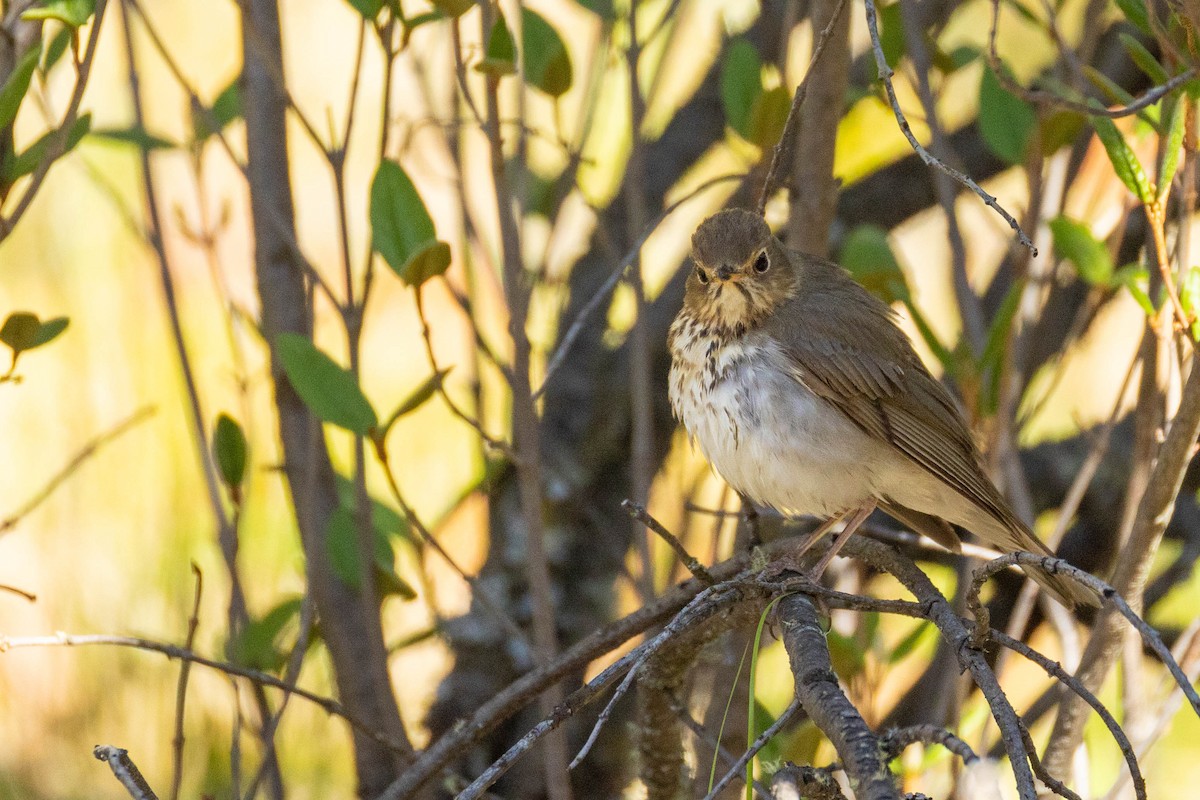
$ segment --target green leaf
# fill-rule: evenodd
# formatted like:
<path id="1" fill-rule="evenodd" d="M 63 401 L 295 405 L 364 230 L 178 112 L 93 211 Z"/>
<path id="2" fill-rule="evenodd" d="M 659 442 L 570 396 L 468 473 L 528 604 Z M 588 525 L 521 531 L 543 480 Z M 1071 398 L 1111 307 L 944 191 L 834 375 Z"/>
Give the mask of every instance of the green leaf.
<path id="1" fill-rule="evenodd" d="M 1126 32 L 1120 32 L 1119 38 L 1122 45 L 1136 66 L 1156 84 L 1164 84 L 1170 79 L 1166 70 L 1141 42 Z"/>
<path id="2" fill-rule="evenodd" d="M 911 654 L 926 636 L 933 633 L 934 627 L 927 621 L 923 621 L 915 626 L 911 632 L 901 640 L 887 657 L 887 664 L 892 665 L 898 663 Z"/>
<path id="3" fill-rule="evenodd" d="M 1059 216 L 1049 222 L 1055 252 L 1058 257 L 1072 262 L 1081 278 L 1088 283 L 1095 286 L 1109 286 L 1112 279 L 1114 268 L 1112 258 L 1106 246 L 1095 238 L 1087 225 L 1064 216 Z"/>
<path id="4" fill-rule="evenodd" d="M 374 20 L 382 8 L 383 4 L 383 0 L 348 0 L 349 3 L 365 20 L 370 21 Z"/>
<path id="5" fill-rule="evenodd" d="M 20 58 L 0 90 L 0 129 L 5 129 L 13 123 L 22 101 L 26 94 L 34 71 L 41 53 L 41 44 L 37 43 L 26 51 Z"/>
<path id="6" fill-rule="evenodd" d="M 910 297 L 904 274 L 889 244 L 887 230 L 875 225 L 861 225 L 851 230 L 845 238 L 839 258 L 840 262 L 859 283 L 886 302 L 907 301 Z"/>
<path id="7" fill-rule="evenodd" d="M 244 629 L 230 641 L 227 651 L 231 660 L 241 665 L 267 672 L 277 672 L 285 666 L 288 656 L 287 649 L 280 640 L 284 630 L 294 619 L 298 619 L 304 598 L 296 596 L 285 599 L 260 618 L 250 620 Z"/>
<path id="8" fill-rule="evenodd" d="M 49 45 L 44 48 L 45 52 L 39 68 L 43 75 L 52 69 L 66 52 L 74 37 L 74 30 L 64 26 L 57 31 L 50 41 Z"/>
<path id="9" fill-rule="evenodd" d="M 897 1 L 878 9 L 878 17 L 880 33 L 880 44 L 888 64 L 897 65 L 906 53 L 906 43 L 902 15 L 902 0 Z"/>
<path id="10" fill-rule="evenodd" d="M 1037 114 L 1026 102 L 1007 91 L 989 66 L 983 70 L 980 87 L 979 102 L 979 128 L 985 143 L 992 152 L 1009 164 L 1019 164 L 1024 161 L 1031 136 L 1037 123 Z"/>
<path id="11" fill-rule="evenodd" d="M 384 161 L 379 166 L 371 185 L 369 215 L 372 228 L 372 245 L 388 265 L 409 286 L 418 287 L 430 278 L 444 273 L 450 264 L 450 250 L 447 244 L 437 240 L 434 225 L 416 189 L 402 168 L 394 162 Z"/>
<path id="12" fill-rule="evenodd" d="M 1149 271 L 1138 263 L 1131 263 L 1122 267 L 1114 273 L 1113 285 L 1124 286 L 1148 317 L 1152 317 L 1156 312 L 1155 306 L 1148 294 L 1149 286 Z"/>
<path id="13" fill-rule="evenodd" d="M 979 371 L 986 379 L 979 389 L 979 406 L 985 416 L 993 415 L 999 406 L 1001 368 L 1010 338 L 1009 334 L 1016 316 L 1023 287 L 1022 282 L 1016 282 L 1009 289 L 996 312 L 988 332 L 982 353 L 979 359 Z"/>
<path id="14" fill-rule="evenodd" d="M 5 161 L 4 166 L 4 182 L 10 185 L 20 178 L 34 172 L 42 161 L 49 157 L 51 143 L 58 134 L 58 129 L 43 135 L 24 151 Z M 89 132 L 91 123 L 91 113 L 78 117 L 68 133 L 63 151 L 58 157 L 70 152 Z"/>
<path id="15" fill-rule="evenodd" d="M 866 667 L 866 653 L 856 638 L 841 634 L 834 630 L 830 630 L 827 635 L 827 641 L 830 651 L 831 662 L 836 673 L 844 680 L 848 680 L 862 673 Z"/>
<path id="16" fill-rule="evenodd" d="M 43 20 L 52 19 L 57 20 L 73 28 L 77 28 L 85 24 L 95 11 L 95 0 L 43 0 L 41 5 L 27 10 L 21 14 L 21 19 L 32 20 Z"/>
<path id="17" fill-rule="evenodd" d="M 1115 0 L 1118 7 L 1124 14 L 1127 20 L 1147 36 L 1154 36 L 1150 25 L 1148 12 L 1143 0 Z"/>
<path id="18" fill-rule="evenodd" d="M 167 139 L 148 132 L 143 128 L 133 126 L 128 128 L 95 130 L 90 133 L 92 137 L 116 143 L 129 144 L 148 151 L 167 149 L 173 149 L 177 147 L 175 143 Z"/>
<path id="19" fill-rule="evenodd" d="M 1200 266 L 1191 266 L 1183 280 L 1180 292 L 1180 299 L 1184 310 L 1192 320 L 1190 327 L 1192 338 L 1200 342 Z"/>
<path id="20" fill-rule="evenodd" d="M 431 399 L 440 388 L 450 369 L 443 369 L 436 372 L 423 383 L 396 408 L 380 428 L 381 433 L 384 437 L 396 421 L 415 410 Z"/>
<path id="21" fill-rule="evenodd" d="M 782 134 L 791 105 L 792 97 L 788 89 L 780 85 L 762 91 L 753 103 L 751 117 L 750 141 L 764 149 L 771 147 L 777 142 Z"/>
<path id="22" fill-rule="evenodd" d="M 386 504 L 374 498 L 370 498 L 372 509 L 372 523 L 378 534 L 389 537 L 396 537 L 409 542 L 414 542 L 412 534 L 407 521 L 401 514 Z M 340 506 L 352 511 L 356 504 L 356 488 L 353 480 L 340 474 L 336 474 L 335 479 Z"/>
<path id="23" fill-rule="evenodd" d="M 729 44 L 722 67 L 721 82 L 721 95 L 727 124 L 740 136 L 748 141 L 752 138 L 752 120 L 754 104 L 762 92 L 761 77 L 762 63 L 756 47 L 744 38 L 738 38 Z"/>
<path id="24" fill-rule="evenodd" d="M 15 356 L 25 351 L 34 349 L 50 342 L 67 328 L 69 321 L 66 317 L 55 318 L 44 322 L 40 321 L 37 315 L 29 312 L 14 312 L 9 315 L 0 329 L 0 340 L 12 350 Z"/>
<path id="25" fill-rule="evenodd" d="M 245 473 L 247 454 L 247 440 L 239 423 L 222 412 L 218 417 L 213 434 L 212 449 L 217 468 L 225 484 L 231 488 L 241 486 Z"/>
<path id="26" fill-rule="evenodd" d="M 1090 118 L 1092 125 L 1105 148 L 1117 176 L 1128 189 L 1143 203 L 1149 203 L 1153 198 L 1149 181 L 1141 164 L 1136 155 L 1111 118 L 1094 116 Z"/>
<path id="27" fill-rule="evenodd" d="M 559 97 L 569 90 L 573 81 L 572 63 L 565 44 L 555 29 L 542 17 L 530 9 L 522 7 L 524 76 L 527 83 L 555 98 Z"/>
<path id="28" fill-rule="evenodd" d="M 288 379 L 308 408 L 321 420 L 364 436 L 377 426 L 377 415 L 360 388 L 353 373 L 337 364 L 304 336 L 294 333 L 282 333 L 276 339 L 276 352 Z"/>
<path id="29" fill-rule="evenodd" d="M 478 71 L 498 77 L 516 73 L 516 50 L 514 41 L 503 14 L 498 13 L 489 35 L 484 57 L 476 67 Z"/>
<path id="30" fill-rule="evenodd" d="M 1166 140 L 1163 144 L 1162 159 L 1159 166 L 1156 199 L 1161 201 L 1167 196 L 1177 169 L 1185 132 L 1186 108 L 1188 104 L 1180 96 L 1172 99 L 1172 108 Z"/>
<path id="31" fill-rule="evenodd" d="M 460 16 L 467 11 L 476 5 L 475 0 L 431 0 L 433 6 L 445 16 L 453 18 Z"/>
<path id="32" fill-rule="evenodd" d="M 608 21 L 614 20 L 616 16 L 615 8 L 613 0 L 576 0 L 580 6 L 590 11 L 598 16 L 602 19 Z"/>
<path id="33" fill-rule="evenodd" d="M 353 589 L 361 589 L 361 577 L 357 531 L 352 510 L 340 505 L 331 516 L 327 531 L 327 545 L 331 567 L 338 578 L 346 585 Z M 396 594 L 411 600 L 417 596 L 411 586 L 397 575 L 394 568 L 394 554 L 388 539 L 375 530 L 373 534 L 375 551 L 373 557 L 376 586 L 381 596 Z"/>
<path id="34" fill-rule="evenodd" d="M 193 109 L 192 118 L 194 142 L 201 143 L 243 115 L 240 91 L 240 76 L 235 76 L 216 97 L 205 113 L 198 109 Z"/>

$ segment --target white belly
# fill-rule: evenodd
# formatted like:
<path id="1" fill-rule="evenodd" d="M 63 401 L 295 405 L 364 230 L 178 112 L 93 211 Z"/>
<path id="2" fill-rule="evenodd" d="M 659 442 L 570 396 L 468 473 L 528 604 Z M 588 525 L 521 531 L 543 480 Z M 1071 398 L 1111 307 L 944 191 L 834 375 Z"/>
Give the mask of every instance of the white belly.
<path id="1" fill-rule="evenodd" d="M 847 418 L 786 374 L 783 368 L 783 354 L 769 342 L 751 332 L 738 344 L 727 345 L 709 355 L 710 340 L 697 335 L 688 337 L 679 332 L 676 337 L 675 359 L 670 380 L 670 396 L 674 411 L 715 469 L 731 486 L 756 501 L 788 514 L 811 514 L 827 516 L 859 506 L 876 496 L 903 459 L 887 444 L 870 439 Z M 684 375 L 700 367 L 704 379 L 685 381 Z"/>

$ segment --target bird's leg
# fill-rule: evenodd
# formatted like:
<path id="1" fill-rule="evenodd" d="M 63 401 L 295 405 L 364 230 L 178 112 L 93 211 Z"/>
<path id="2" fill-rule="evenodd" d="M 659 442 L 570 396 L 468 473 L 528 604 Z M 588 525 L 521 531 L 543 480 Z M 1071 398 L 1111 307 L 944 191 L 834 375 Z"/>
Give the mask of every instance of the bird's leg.
<path id="1" fill-rule="evenodd" d="M 830 548 L 810 573 L 809 577 L 815 580 L 819 579 L 828 565 L 844 545 L 851 535 L 857 531 L 875 509 L 878 501 L 872 498 L 868 503 L 861 507 L 851 515 L 842 531 L 835 536 Z"/>
<path id="2" fill-rule="evenodd" d="M 844 512 L 836 515 L 820 524 L 795 550 L 785 553 L 770 564 L 762 573 L 762 577 L 767 580 L 777 580 L 786 572 L 802 572 L 800 558 L 823 536 L 845 516 Z"/>

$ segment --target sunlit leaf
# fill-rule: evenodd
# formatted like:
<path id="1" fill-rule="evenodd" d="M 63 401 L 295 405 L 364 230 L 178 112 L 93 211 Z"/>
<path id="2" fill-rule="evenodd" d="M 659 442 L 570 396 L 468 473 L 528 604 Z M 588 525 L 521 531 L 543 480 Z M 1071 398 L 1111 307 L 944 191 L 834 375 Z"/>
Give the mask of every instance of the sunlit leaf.
<path id="1" fill-rule="evenodd" d="M 1153 198 L 1149 181 L 1141 164 L 1136 155 L 1110 117 L 1092 116 L 1091 122 L 1107 153 L 1117 176 L 1128 189 L 1143 203 L 1149 203 Z"/>
<path id="2" fill-rule="evenodd" d="M 788 89 L 780 85 L 762 90 L 752 106 L 750 141 L 765 149 L 773 146 L 782 135 L 791 106 L 792 96 Z"/>
<path id="3" fill-rule="evenodd" d="M 1063 147 L 1073 143 L 1087 123 L 1087 118 L 1083 115 L 1073 111 L 1059 109 L 1046 114 L 1041 118 L 1039 123 L 1041 151 L 1044 156 L 1050 156 Z"/>
<path id="4" fill-rule="evenodd" d="M 1158 183 L 1156 197 L 1160 201 L 1166 197 L 1168 193 L 1177 170 L 1185 131 L 1185 122 L 1187 115 L 1187 104 L 1181 97 L 1175 97 L 1171 104 L 1172 108 L 1166 140 L 1163 144 L 1162 157 L 1158 172 Z"/>
<path id="5" fill-rule="evenodd" d="M 1131 263 L 1120 268 L 1114 273 L 1113 284 L 1125 287 L 1147 316 L 1153 316 L 1156 312 L 1155 306 L 1148 293 L 1149 289 L 1149 271 L 1138 263 Z"/>
<path id="6" fill-rule="evenodd" d="M 73 28 L 77 28 L 85 24 L 95 11 L 95 0 L 44 0 L 39 5 L 28 9 L 21 14 L 21 19 L 32 20 L 45 20 L 50 19 L 57 20 Z"/>
<path id="7" fill-rule="evenodd" d="M 1049 222 L 1055 252 L 1059 258 L 1069 260 L 1075 267 L 1081 278 L 1091 285 L 1106 286 L 1111 282 L 1114 268 L 1112 258 L 1106 246 L 1095 238 L 1087 225 L 1064 216 L 1059 216 Z"/>
<path id="8" fill-rule="evenodd" d="M 985 143 L 998 157 L 1011 164 L 1018 164 L 1024 161 L 1031 136 L 1037 123 L 1036 113 L 1026 102 L 1006 90 L 989 66 L 982 71 L 979 100 L 979 128 Z"/>
<path id="9" fill-rule="evenodd" d="M 555 29 L 542 17 L 530 9 L 522 7 L 522 30 L 524 76 L 527 83 L 553 97 L 559 97 L 569 90 L 573 81 L 573 72 L 569 53 L 564 42 Z"/>
<path id="10" fill-rule="evenodd" d="M 369 214 L 372 228 L 372 241 L 374 249 L 382 256 L 387 264 L 403 281 L 415 287 L 432 277 L 443 274 L 450 265 L 450 247 L 437 239 L 433 223 L 418 192 L 403 169 L 396 162 L 384 161 L 379 166 L 371 185 Z"/>
<path id="11" fill-rule="evenodd" d="M 4 181 L 10 185 L 21 177 L 33 173 L 44 160 L 50 157 L 51 143 L 60 132 L 56 130 L 47 132 L 21 153 L 14 156 L 4 163 Z M 79 116 L 68 132 L 61 154 L 57 154 L 56 158 L 71 151 L 90 131 L 91 113 Z"/>
<path id="12" fill-rule="evenodd" d="M 64 26 L 59 29 L 51 39 L 45 50 L 39 69 L 44 74 L 49 72 L 58 62 L 68 49 L 74 37 L 74 30 Z"/>
<path id="13" fill-rule="evenodd" d="M 1200 341 L 1200 266 L 1191 266 L 1185 276 L 1180 289 L 1180 299 L 1184 310 L 1192 321 L 1190 325 L 1190 332 L 1194 340 Z"/>
<path id="14" fill-rule="evenodd" d="M 484 57 L 476 67 L 478 71 L 497 76 L 510 75 L 516 73 L 516 49 L 514 40 L 503 14 L 499 12 L 494 22 L 488 38 L 487 46 L 484 53 Z"/>
<path id="15" fill-rule="evenodd" d="M 0 129 L 4 129 L 11 125 L 25 96 L 41 52 L 41 46 L 39 42 L 26 51 L 16 63 L 0 91 Z"/>
<path id="16" fill-rule="evenodd" d="M 923 621 L 914 627 L 912 631 L 893 648 L 887 657 L 887 664 L 892 665 L 901 661 L 914 651 L 924 638 L 932 637 L 937 631 L 929 621 Z"/>
<path id="17" fill-rule="evenodd" d="M 213 435 L 212 448 L 214 459 L 223 482 L 230 488 L 237 487 L 242 483 L 245 473 L 247 454 L 247 440 L 239 423 L 225 413 L 218 416 Z"/>
<path id="18" fill-rule="evenodd" d="M 359 435 L 366 435 L 377 426 L 377 416 L 359 386 L 356 378 L 352 372 L 340 366 L 305 337 L 294 333 L 283 333 L 276 339 L 276 351 L 289 381 L 309 409 L 321 420 L 339 426 Z"/>

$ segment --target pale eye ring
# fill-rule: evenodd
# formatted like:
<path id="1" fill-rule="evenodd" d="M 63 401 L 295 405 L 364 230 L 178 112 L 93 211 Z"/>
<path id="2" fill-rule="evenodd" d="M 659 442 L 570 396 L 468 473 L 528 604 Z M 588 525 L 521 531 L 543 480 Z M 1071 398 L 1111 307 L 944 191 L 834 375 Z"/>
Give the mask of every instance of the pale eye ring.
<path id="1" fill-rule="evenodd" d="M 707 285 L 710 279 L 706 271 L 700 266 L 696 266 L 695 271 L 697 278 L 702 285 Z"/>
<path id="2" fill-rule="evenodd" d="M 757 257 L 753 265 L 754 271 L 761 274 L 767 272 L 770 266 L 770 261 L 767 253 L 764 249 Z"/>

